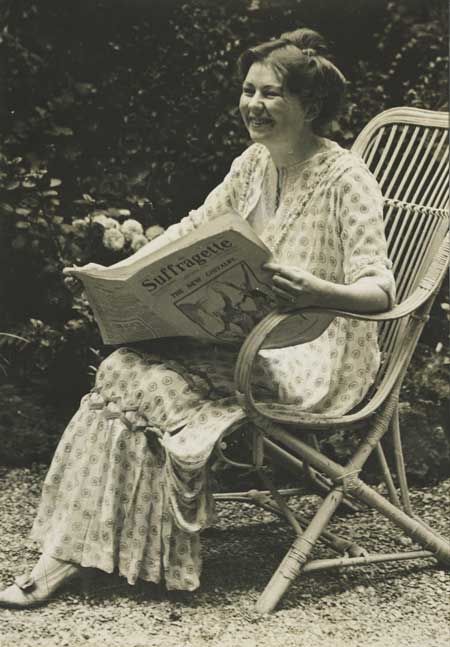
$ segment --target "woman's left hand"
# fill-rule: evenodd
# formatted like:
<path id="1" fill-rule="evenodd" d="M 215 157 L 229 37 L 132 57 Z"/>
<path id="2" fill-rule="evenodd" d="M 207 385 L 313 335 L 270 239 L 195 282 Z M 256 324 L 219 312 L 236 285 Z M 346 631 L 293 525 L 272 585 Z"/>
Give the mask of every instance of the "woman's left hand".
<path id="1" fill-rule="evenodd" d="M 280 300 L 280 305 L 287 307 L 299 307 L 318 306 L 323 305 L 324 298 L 327 293 L 327 289 L 328 282 L 321 279 L 304 269 L 298 267 L 288 266 L 274 262 L 270 262 L 263 265 L 263 269 L 273 272 L 272 278 L 274 291 Z"/>

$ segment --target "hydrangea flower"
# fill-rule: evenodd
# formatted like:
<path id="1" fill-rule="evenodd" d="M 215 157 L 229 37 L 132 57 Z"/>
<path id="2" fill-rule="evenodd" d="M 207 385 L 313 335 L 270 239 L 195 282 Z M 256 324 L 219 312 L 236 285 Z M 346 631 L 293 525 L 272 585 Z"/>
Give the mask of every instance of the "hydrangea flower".
<path id="1" fill-rule="evenodd" d="M 148 227 L 145 232 L 146 239 L 150 241 L 163 233 L 164 233 L 164 228 L 158 225 L 155 225 Z"/>
<path id="2" fill-rule="evenodd" d="M 135 235 L 143 235 L 143 228 L 141 224 L 137 220 L 133 219 L 128 219 L 123 222 L 121 226 L 121 230 L 126 240 L 131 242 L 131 241 Z"/>
<path id="3" fill-rule="evenodd" d="M 142 247 L 148 243 L 148 241 L 146 237 L 142 234 L 137 234 L 132 237 L 131 242 L 131 249 L 135 252 Z"/>
<path id="4" fill-rule="evenodd" d="M 72 319 L 65 322 L 64 327 L 67 331 L 74 331 L 82 329 L 84 325 L 83 321 L 80 319 Z"/>
<path id="5" fill-rule="evenodd" d="M 93 215 L 92 221 L 101 225 L 105 228 L 105 230 L 113 228 L 118 228 L 119 225 L 118 225 L 117 221 L 103 214 L 98 214 L 94 216 Z"/>
<path id="6" fill-rule="evenodd" d="M 88 225 L 88 223 L 86 219 L 76 219 L 72 221 L 72 225 L 74 229 L 77 233 L 82 233 L 87 229 Z"/>
<path id="7" fill-rule="evenodd" d="M 119 229 L 113 228 L 105 229 L 103 236 L 103 243 L 105 247 L 113 251 L 120 251 L 124 248 L 125 242 L 125 238 Z"/>

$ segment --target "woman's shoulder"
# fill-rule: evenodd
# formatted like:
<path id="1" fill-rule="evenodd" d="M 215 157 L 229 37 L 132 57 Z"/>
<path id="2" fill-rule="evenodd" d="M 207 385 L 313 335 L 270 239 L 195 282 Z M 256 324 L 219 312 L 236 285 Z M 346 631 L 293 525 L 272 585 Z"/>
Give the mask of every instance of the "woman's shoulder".
<path id="1" fill-rule="evenodd" d="M 268 148 L 260 144 L 252 144 L 233 160 L 230 171 L 230 176 L 246 186 L 259 177 L 263 177 L 269 156 Z"/>
<path id="2" fill-rule="evenodd" d="M 268 149 L 264 145 L 256 143 L 252 143 L 235 159 L 240 161 L 240 165 L 246 165 L 250 166 L 255 165 L 261 163 L 265 163 L 270 156 Z"/>
<path id="3" fill-rule="evenodd" d="M 335 142 L 333 142 L 335 151 L 337 152 L 335 163 L 335 167 L 334 182 L 337 187 L 342 187 L 347 184 L 358 184 L 372 188 L 379 188 L 378 182 L 370 170 L 363 158 L 356 152 L 350 149 L 345 149 Z"/>

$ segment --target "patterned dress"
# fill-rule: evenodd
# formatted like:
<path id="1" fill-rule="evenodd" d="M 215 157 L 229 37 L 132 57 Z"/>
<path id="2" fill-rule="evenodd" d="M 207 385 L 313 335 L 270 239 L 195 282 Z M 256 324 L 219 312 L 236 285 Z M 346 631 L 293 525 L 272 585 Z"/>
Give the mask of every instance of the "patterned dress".
<path id="1" fill-rule="evenodd" d="M 213 520 L 213 506 L 208 484 L 208 462 L 217 441 L 246 420 L 234 396 L 233 373 L 236 350 L 198 342 L 161 342 L 115 350 L 99 367 L 94 388 L 83 400 L 61 438 L 43 487 L 43 494 L 31 535 L 44 552 L 58 558 L 110 572 L 116 569 L 132 584 L 139 579 L 164 583 L 168 589 L 197 589 L 201 567 L 199 531 Z M 156 249 L 231 209 L 249 221 L 279 262 L 305 268 L 324 280 L 348 284 L 368 275 L 394 300 L 394 282 L 387 256 L 382 220 L 382 198 L 377 184 L 360 158 L 326 139 L 326 148 L 308 161 L 277 171 L 266 147 L 255 143 L 234 161 L 226 178 L 207 198 L 204 204 L 147 246 L 145 250 Z M 324 333 L 313 342 L 284 349 L 260 351 L 254 384 L 259 398 L 300 404 L 306 411 L 335 415 L 348 411 L 361 401 L 374 379 L 380 362 L 375 327 L 372 323 L 336 318 Z"/>

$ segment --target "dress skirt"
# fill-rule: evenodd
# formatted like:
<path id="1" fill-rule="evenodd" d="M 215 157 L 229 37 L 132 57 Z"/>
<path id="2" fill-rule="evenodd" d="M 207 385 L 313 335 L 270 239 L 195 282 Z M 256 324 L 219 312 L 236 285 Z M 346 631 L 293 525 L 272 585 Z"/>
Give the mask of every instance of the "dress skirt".
<path id="1" fill-rule="evenodd" d="M 117 570 L 133 585 L 138 578 L 156 583 L 163 581 L 168 589 L 194 590 L 198 587 L 201 568 L 199 532 L 213 520 L 213 502 L 208 485 L 208 462 L 215 444 L 224 433 L 232 431 L 244 420 L 244 414 L 233 394 L 233 369 L 237 353 L 227 348 L 191 342 L 158 345 L 158 352 L 125 347 L 116 350 L 99 366 L 93 390 L 82 398 L 80 406 L 65 430 L 56 451 L 44 483 L 41 500 L 31 533 L 31 539 L 38 543 L 43 552 L 57 558 L 110 572 Z M 262 395 L 270 394 L 270 381 L 260 368 L 257 387 Z"/>
<path id="2" fill-rule="evenodd" d="M 102 362 L 97 372 L 94 388 L 82 400 L 79 408 L 63 434 L 44 482 L 42 497 L 31 535 L 44 552 L 54 557 L 110 572 L 117 569 L 132 585 L 138 579 L 164 583 L 168 589 L 194 590 L 198 587 L 201 567 L 199 532 L 213 521 L 213 501 L 208 482 L 208 466 L 214 447 L 223 435 L 230 433 L 245 421 L 245 414 L 235 398 L 233 375 L 238 353 L 230 347 L 187 341 L 161 341 L 157 343 L 119 348 Z M 258 400 L 286 402 L 296 404 L 306 411 L 340 415 L 357 404 L 365 394 L 376 373 L 378 352 L 375 333 L 363 325 L 349 328 L 347 320 L 336 318 L 319 338 L 306 344 L 281 349 L 260 351 L 253 373 L 254 394 Z M 365 352 L 352 350 L 355 339 Z"/>

